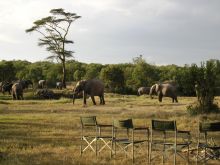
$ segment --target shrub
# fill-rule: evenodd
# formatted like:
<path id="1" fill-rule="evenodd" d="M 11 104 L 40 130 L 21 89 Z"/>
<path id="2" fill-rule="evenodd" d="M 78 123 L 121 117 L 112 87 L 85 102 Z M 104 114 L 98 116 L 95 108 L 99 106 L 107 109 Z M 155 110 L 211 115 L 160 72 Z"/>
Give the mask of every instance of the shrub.
<path id="1" fill-rule="evenodd" d="M 215 113 L 219 113 L 220 111 L 220 110 L 217 103 L 214 103 L 210 106 L 205 105 L 207 106 L 200 106 L 202 105 L 198 103 L 196 104 L 187 106 L 186 109 L 187 107 L 187 113 L 191 116 L 193 116 L 201 114 Z"/>

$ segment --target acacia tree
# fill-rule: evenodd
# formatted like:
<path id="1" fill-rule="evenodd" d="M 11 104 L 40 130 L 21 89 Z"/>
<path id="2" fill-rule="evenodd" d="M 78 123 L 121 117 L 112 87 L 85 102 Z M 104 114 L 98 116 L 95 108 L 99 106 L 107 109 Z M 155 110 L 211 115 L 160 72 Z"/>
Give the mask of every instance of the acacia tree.
<path id="1" fill-rule="evenodd" d="M 43 37 L 39 39 L 38 45 L 41 46 L 45 46 L 47 51 L 51 52 L 52 54 L 53 55 L 47 57 L 47 59 L 55 59 L 60 62 L 62 63 L 62 71 L 63 75 L 62 80 L 64 87 L 66 87 L 66 68 L 65 63 L 67 59 L 68 58 L 73 57 L 72 53 L 74 52 L 66 49 L 66 44 L 73 44 L 73 40 L 68 40 L 67 37 L 71 24 L 77 19 L 81 17 L 74 13 L 66 12 L 61 8 L 59 9 L 54 9 L 50 10 L 51 16 L 45 17 L 38 20 L 33 23 L 34 25 L 30 28 L 26 30 L 27 33 L 35 31 L 41 34 L 42 36 Z"/>

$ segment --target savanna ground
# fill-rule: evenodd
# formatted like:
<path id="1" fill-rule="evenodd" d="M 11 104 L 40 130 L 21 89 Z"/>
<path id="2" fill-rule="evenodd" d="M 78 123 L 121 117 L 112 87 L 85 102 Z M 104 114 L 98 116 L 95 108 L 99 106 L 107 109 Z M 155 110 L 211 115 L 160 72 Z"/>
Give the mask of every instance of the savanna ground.
<path id="1" fill-rule="evenodd" d="M 152 119 L 166 119 L 177 120 L 178 129 L 186 130 L 190 130 L 192 134 L 194 142 L 191 147 L 195 147 L 195 143 L 199 120 L 216 121 L 220 121 L 220 114 L 212 114 L 205 116 L 190 117 L 186 111 L 186 106 L 194 102 L 196 98 L 192 97 L 179 97 L 179 103 L 171 103 L 171 99 L 165 98 L 162 103 L 159 103 L 157 99 L 152 100 L 147 96 L 134 96 L 111 94 L 105 94 L 106 105 L 101 105 L 93 106 L 91 99 L 87 99 L 87 106 L 83 108 L 81 99 L 75 101 L 74 106 L 71 99 L 63 98 L 56 100 L 31 100 L 15 101 L 11 100 L 11 96 L 0 94 L 0 165 L 7 165 L 64 165 L 87 164 L 131 164 L 131 160 L 127 159 L 122 155 L 110 160 L 109 151 L 103 152 L 96 160 L 94 152 L 85 152 L 81 158 L 80 153 L 80 116 L 85 115 L 93 115 L 97 116 L 98 122 L 106 124 L 112 124 L 112 119 L 133 118 L 136 126 L 146 125 L 149 126 Z M 146 164 L 145 156 L 137 160 L 137 164 Z M 211 161 L 210 164 L 219 164 L 219 161 Z M 180 161 L 183 160 L 178 158 L 178 164 L 183 164 L 185 163 Z M 220 97 L 216 97 L 216 102 L 220 103 Z M 26 92 L 24 98 L 28 97 L 30 93 Z M 159 162 L 154 162 L 158 165 L 161 161 Z M 99 102 L 98 98 L 95 99 Z"/>

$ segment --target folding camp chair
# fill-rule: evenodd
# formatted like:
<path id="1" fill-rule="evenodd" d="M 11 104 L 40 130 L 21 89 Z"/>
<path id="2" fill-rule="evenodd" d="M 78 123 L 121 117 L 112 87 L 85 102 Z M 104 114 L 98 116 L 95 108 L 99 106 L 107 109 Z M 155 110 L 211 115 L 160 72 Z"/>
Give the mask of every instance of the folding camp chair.
<path id="1" fill-rule="evenodd" d="M 95 151 L 96 157 L 103 149 L 107 148 L 111 150 L 111 141 L 112 137 L 111 134 L 111 130 L 109 134 L 110 135 L 103 135 L 103 129 L 101 128 L 107 127 L 112 128 L 112 125 L 108 125 L 100 124 L 97 123 L 96 116 L 83 116 L 85 117 L 80 117 L 81 123 L 81 139 L 80 150 L 81 156 L 87 149 L 91 149 L 94 153 Z M 84 147 L 83 142 L 87 143 L 86 144 Z"/>
<path id="2" fill-rule="evenodd" d="M 126 120 L 113 120 L 112 131 L 112 149 L 111 156 L 116 156 L 116 152 L 120 152 L 124 153 L 126 157 L 128 157 L 132 158 L 132 162 L 134 163 L 134 152 L 141 149 L 145 151 L 148 151 L 147 154 L 149 154 L 149 130 L 147 127 L 134 127 L 133 124 L 132 119 L 128 119 Z M 144 145 L 147 141 L 147 146 L 146 144 L 144 148 L 141 146 Z M 116 147 L 120 149 L 116 151 Z"/>
<path id="3" fill-rule="evenodd" d="M 201 162 L 206 164 L 207 161 L 211 159 L 220 160 L 220 122 L 211 122 L 207 123 L 207 122 L 205 123 L 199 123 L 198 139 L 197 148 L 196 164 L 198 164 L 198 162 Z M 202 139 L 201 134 L 203 134 L 204 135 Z M 217 141 L 218 138 L 218 143 Z"/>
<path id="4" fill-rule="evenodd" d="M 176 121 L 170 121 L 152 120 L 151 132 L 150 149 L 149 160 L 149 164 L 151 164 L 154 159 L 160 156 L 162 156 L 162 162 L 164 165 L 165 159 L 167 159 L 171 157 L 166 155 L 169 153 L 171 156 L 173 153 L 174 157 L 174 164 L 176 164 L 176 157 L 177 155 L 184 159 L 187 163 L 188 165 L 189 161 L 189 146 L 191 143 L 190 131 L 179 131 L 177 130 Z M 181 151 L 186 148 L 187 148 L 187 153 L 186 155 Z M 153 154 L 154 151 L 154 156 Z"/>

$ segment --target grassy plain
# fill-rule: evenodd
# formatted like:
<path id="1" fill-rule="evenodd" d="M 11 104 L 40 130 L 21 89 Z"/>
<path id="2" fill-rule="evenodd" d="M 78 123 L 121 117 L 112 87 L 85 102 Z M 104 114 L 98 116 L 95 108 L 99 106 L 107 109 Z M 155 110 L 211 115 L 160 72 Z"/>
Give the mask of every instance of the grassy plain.
<path id="1" fill-rule="evenodd" d="M 215 121 L 220 119 L 220 114 L 212 114 L 205 116 L 190 117 L 186 111 L 186 106 L 194 102 L 196 98 L 190 97 L 179 97 L 179 103 L 171 103 L 171 99 L 165 98 L 162 103 L 159 103 L 157 99 L 152 100 L 147 96 L 134 96 L 111 94 L 105 94 L 106 105 L 101 105 L 93 106 L 91 100 L 87 99 L 87 106 L 83 108 L 81 99 L 75 101 L 75 105 L 73 105 L 71 99 L 63 98 L 56 100 L 31 100 L 15 101 L 11 100 L 11 96 L 6 96 L 0 95 L 0 165 L 53 165 L 98 164 L 131 164 L 131 161 L 123 156 L 110 159 L 109 152 L 102 153 L 96 160 L 94 153 L 90 152 L 85 153 L 81 158 L 80 155 L 80 123 L 79 116 L 86 115 L 96 115 L 99 122 L 106 124 L 111 124 L 113 118 L 133 118 L 135 126 L 145 125 L 149 126 L 151 119 L 168 119 L 177 120 L 177 125 L 179 129 L 190 130 L 195 140 L 199 120 Z M 143 157 L 136 164 L 146 164 Z M 220 103 L 220 98 L 216 97 L 216 102 Z M 219 162 L 213 161 L 212 164 L 218 164 Z M 97 102 L 100 101 L 96 97 Z"/>

